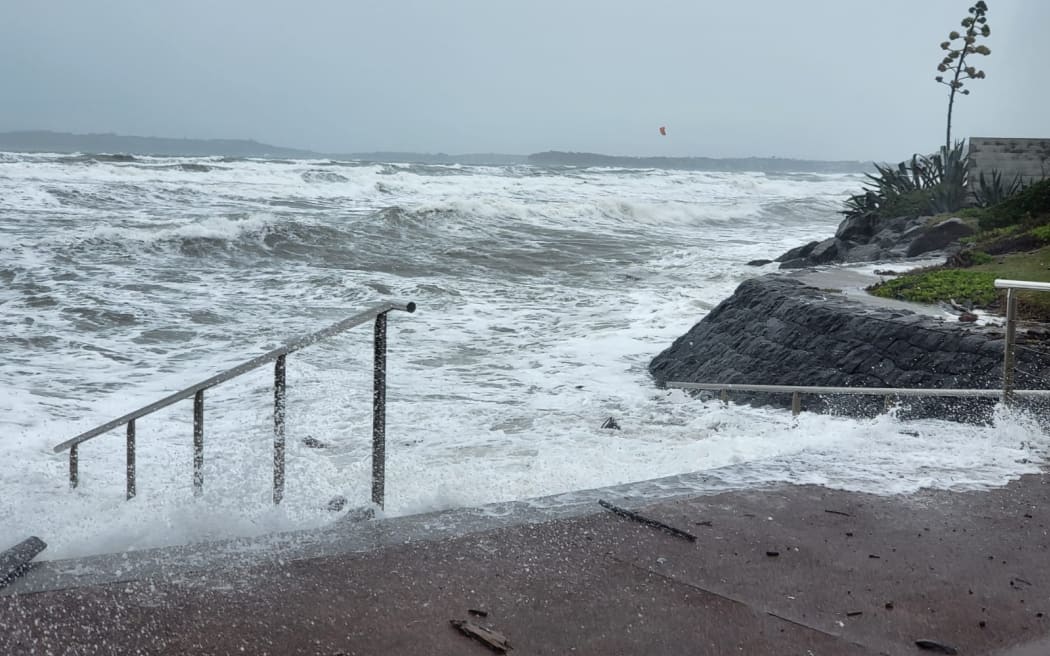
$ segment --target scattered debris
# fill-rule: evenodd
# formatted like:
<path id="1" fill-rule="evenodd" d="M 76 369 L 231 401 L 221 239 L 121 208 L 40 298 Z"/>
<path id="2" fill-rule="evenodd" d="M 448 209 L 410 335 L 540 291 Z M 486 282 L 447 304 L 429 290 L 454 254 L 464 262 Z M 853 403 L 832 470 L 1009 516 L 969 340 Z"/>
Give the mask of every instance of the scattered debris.
<path id="1" fill-rule="evenodd" d="M 826 513 L 833 514 L 850 517 L 851 515 L 850 513 L 842 511 L 830 509 L 825 509 L 824 512 Z"/>
<path id="2" fill-rule="evenodd" d="M 861 611 L 850 611 L 846 613 L 847 618 L 848 617 L 854 617 L 862 615 L 864 613 Z"/>
<path id="3" fill-rule="evenodd" d="M 871 559 L 879 559 L 882 557 L 876 554 L 869 554 L 869 556 L 867 556 Z"/>
<path id="4" fill-rule="evenodd" d="M 306 436 L 302 441 L 303 445 L 309 448 L 316 449 L 325 449 L 331 446 L 327 443 L 317 439 L 311 436 Z"/>
<path id="5" fill-rule="evenodd" d="M 0 553 L 0 589 L 4 588 L 15 579 L 25 573 L 32 565 L 31 561 L 48 546 L 38 537 L 32 536 Z"/>
<path id="6" fill-rule="evenodd" d="M 701 526 L 705 526 L 709 527 L 713 525 L 711 520 L 703 520 L 695 522 L 695 525 Z"/>
<path id="7" fill-rule="evenodd" d="M 488 617 L 488 612 L 484 610 L 476 609 L 468 609 L 468 614 L 480 617 Z"/>
<path id="8" fill-rule="evenodd" d="M 364 506 L 350 509 L 342 519 L 345 521 L 358 522 L 371 520 L 375 518 L 375 508 L 371 506 Z"/>
<path id="9" fill-rule="evenodd" d="M 954 655 L 958 654 L 957 649 L 949 645 L 934 640 L 924 639 L 919 639 L 914 642 L 918 648 L 942 654 Z"/>
<path id="10" fill-rule="evenodd" d="M 979 627 L 983 629 L 984 628 L 986 627 L 986 621 L 984 620 L 980 620 L 978 623 Z"/>
<path id="11" fill-rule="evenodd" d="M 676 536 L 694 542 L 698 539 L 692 534 L 659 521 L 651 519 L 637 513 L 618 507 L 603 500 L 598 500 L 599 505 L 621 516 L 670 533 Z"/>
<path id="12" fill-rule="evenodd" d="M 891 601 L 884 603 L 884 607 L 888 610 L 892 610 L 894 607 L 894 603 Z"/>
<path id="13" fill-rule="evenodd" d="M 453 619 L 449 622 L 463 634 L 480 641 L 494 651 L 500 653 L 504 653 L 512 649 L 506 637 L 497 632 L 474 623 L 468 620 L 461 620 Z"/>
<path id="14" fill-rule="evenodd" d="M 602 429 L 621 430 L 621 428 L 617 421 L 613 417 L 609 416 L 601 426 Z"/>
<path id="15" fill-rule="evenodd" d="M 338 512 L 342 510 L 348 502 L 346 498 L 340 494 L 327 501 L 326 509 L 331 512 Z"/>
<path id="16" fill-rule="evenodd" d="M 780 555 L 779 551 L 773 550 L 766 550 L 766 555 L 770 557 L 776 557 Z"/>

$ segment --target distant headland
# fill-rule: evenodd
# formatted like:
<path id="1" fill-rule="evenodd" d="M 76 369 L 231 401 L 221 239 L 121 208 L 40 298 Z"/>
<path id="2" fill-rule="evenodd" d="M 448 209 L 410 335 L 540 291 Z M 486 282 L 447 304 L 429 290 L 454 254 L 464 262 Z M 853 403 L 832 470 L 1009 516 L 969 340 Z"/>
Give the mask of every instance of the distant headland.
<path id="1" fill-rule="evenodd" d="M 640 157 L 607 155 L 592 153 L 550 151 L 528 155 L 493 153 L 474 153 L 458 154 L 385 151 L 346 153 L 330 153 L 276 146 L 248 139 L 183 139 L 133 136 L 104 133 L 80 134 L 41 130 L 0 132 L 0 152 L 115 154 L 162 156 L 205 156 L 355 160 L 389 163 L 451 164 L 501 166 L 528 164 L 542 166 L 642 168 L 714 171 L 809 172 L 840 173 L 854 173 L 871 170 L 871 165 L 865 162 L 809 160 L 769 157 L 725 158 L 695 157 Z"/>

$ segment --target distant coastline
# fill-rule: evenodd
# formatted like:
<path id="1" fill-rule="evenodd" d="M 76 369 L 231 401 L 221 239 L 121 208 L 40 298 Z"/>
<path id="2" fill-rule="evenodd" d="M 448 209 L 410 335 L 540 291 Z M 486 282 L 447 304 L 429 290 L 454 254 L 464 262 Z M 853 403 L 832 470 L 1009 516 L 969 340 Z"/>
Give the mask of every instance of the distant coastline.
<path id="1" fill-rule="evenodd" d="M 711 171 L 811 172 L 824 173 L 861 173 L 874 169 L 869 162 L 810 160 L 770 157 L 724 158 L 694 157 L 642 157 L 614 156 L 591 153 L 549 151 L 528 156 L 528 163 L 547 166 L 608 167 L 625 168 L 650 168 Z"/>
<path id="2" fill-rule="evenodd" d="M 156 156 L 205 156 L 352 160 L 387 163 L 451 164 L 501 166 L 528 164 L 542 166 L 638 168 L 716 171 L 856 173 L 871 170 L 870 163 L 855 161 L 832 161 L 766 157 L 728 158 L 693 157 L 636 157 L 573 152 L 550 151 L 528 155 L 493 153 L 476 153 L 458 154 L 387 151 L 348 153 L 328 153 L 284 147 L 243 139 L 181 139 L 120 135 L 109 133 L 79 134 L 41 130 L 0 132 L 0 148 L 1 152 L 112 154 Z"/>
<path id="3" fill-rule="evenodd" d="M 38 130 L 0 133 L 0 151 L 13 152 L 36 152 L 173 156 L 277 157 L 285 158 L 318 157 L 322 155 L 305 150 L 280 147 L 249 140 L 225 139 L 181 139 L 119 135 L 110 133 L 78 134 Z"/>

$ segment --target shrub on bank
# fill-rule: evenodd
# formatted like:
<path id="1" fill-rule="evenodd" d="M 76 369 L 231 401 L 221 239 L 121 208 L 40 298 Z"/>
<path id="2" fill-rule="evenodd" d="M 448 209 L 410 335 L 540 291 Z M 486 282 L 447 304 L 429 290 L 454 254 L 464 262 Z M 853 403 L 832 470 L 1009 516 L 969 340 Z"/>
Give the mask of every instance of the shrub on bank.
<path id="1" fill-rule="evenodd" d="M 1046 179 L 1029 186 L 998 204 L 992 207 L 979 211 L 977 217 L 981 230 L 988 231 L 1013 225 L 1028 224 L 1041 225 L 1050 222 L 1050 179 Z"/>

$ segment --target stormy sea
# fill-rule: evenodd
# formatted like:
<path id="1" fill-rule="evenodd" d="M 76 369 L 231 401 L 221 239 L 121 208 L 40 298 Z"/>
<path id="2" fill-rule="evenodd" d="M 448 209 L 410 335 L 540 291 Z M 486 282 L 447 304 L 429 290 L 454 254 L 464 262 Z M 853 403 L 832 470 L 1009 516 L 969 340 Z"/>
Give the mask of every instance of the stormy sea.
<path id="1" fill-rule="evenodd" d="M 389 516 L 547 495 L 718 468 L 733 485 L 752 486 L 787 480 L 890 495 L 930 488 L 971 489 L 997 485 L 1038 468 L 1043 447 L 1022 418 L 1001 415 L 991 426 L 902 420 L 891 414 L 863 420 L 722 404 L 655 387 L 646 364 L 749 277 L 775 270 L 745 264 L 835 232 L 843 199 L 860 188 L 862 176 L 850 174 L 772 174 L 527 166 L 487 167 L 300 160 L 0 154 L 0 514 L 5 544 L 38 534 L 50 544 L 46 557 L 59 558 L 323 526 L 335 519 L 326 502 L 339 495 L 358 507 L 370 498 L 373 334 L 367 324 L 288 356 L 287 487 L 282 505 L 272 505 L 273 373 L 266 366 L 206 393 L 204 495 L 193 496 L 193 403 L 181 402 L 137 422 L 137 497 L 124 501 L 124 431 L 119 428 L 82 445 L 79 455 L 80 486 L 69 489 L 66 456 L 51 449 L 66 439 L 303 335 L 387 300 L 416 302 L 417 312 L 389 314 L 386 508 Z M 621 430 L 600 428 L 612 416 Z"/>

